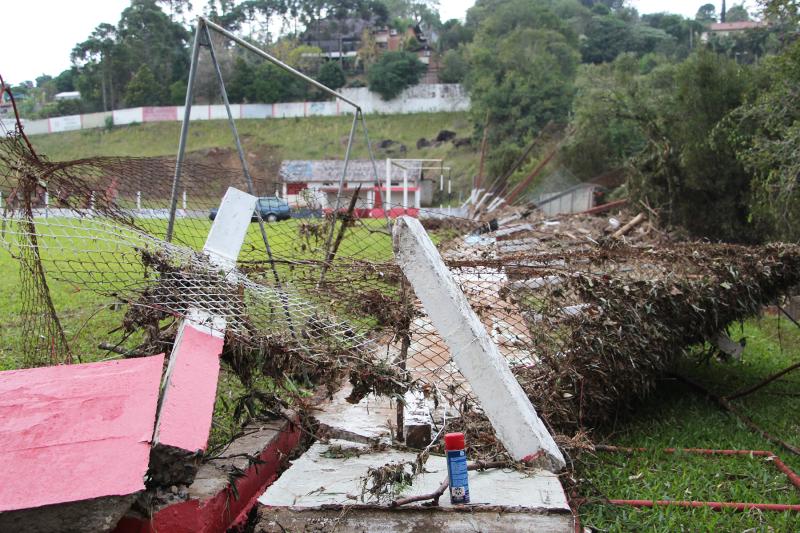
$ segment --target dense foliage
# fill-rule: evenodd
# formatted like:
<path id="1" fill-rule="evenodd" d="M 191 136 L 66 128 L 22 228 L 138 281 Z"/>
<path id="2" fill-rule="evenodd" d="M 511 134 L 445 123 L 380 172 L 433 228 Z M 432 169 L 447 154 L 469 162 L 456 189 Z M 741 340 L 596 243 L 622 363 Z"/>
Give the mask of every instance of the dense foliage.
<path id="1" fill-rule="evenodd" d="M 392 100 L 408 87 L 417 84 L 426 68 L 414 53 L 403 51 L 385 53 L 370 69 L 368 76 L 370 90 L 379 94 L 385 100 Z"/>
<path id="2" fill-rule="evenodd" d="M 525 148 L 553 122 L 567 135 L 552 173 L 584 180 L 620 172 L 627 177 L 625 194 L 657 211 L 664 224 L 685 227 L 692 235 L 726 241 L 796 240 L 800 237 L 797 183 L 800 167 L 797 145 L 800 139 L 799 60 L 797 1 L 788 0 L 764 2 L 766 23 L 745 31 L 727 34 L 710 32 L 707 24 L 724 19 L 730 22 L 754 19 L 741 4 L 719 14 L 713 4 L 700 6 L 695 21 L 665 13 L 640 16 L 622 3 L 560 0 L 479 0 L 468 13 L 466 27 L 473 29 L 473 39 L 447 52 L 447 64 L 457 65 L 456 56 L 467 62 L 466 84 L 472 96 L 476 138 L 487 128 L 487 176 L 509 176 L 513 183 L 546 152 Z"/>
<path id="3" fill-rule="evenodd" d="M 429 53 L 443 83 L 463 83 L 471 95 L 475 142 L 486 137 L 485 178 L 500 187 L 517 183 L 550 149 L 541 139 L 564 138 L 550 174 L 574 181 L 619 174 L 626 176 L 626 193 L 658 212 L 665 223 L 683 226 L 696 236 L 735 241 L 800 238 L 797 178 L 800 171 L 800 100 L 797 88 L 800 81 L 800 7 L 797 0 L 761 0 L 758 11 L 748 11 L 749 5 L 735 4 L 718 12 L 715 3 L 700 4 L 693 20 L 671 13 L 640 14 L 623 0 L 477 0 L 464 21 L 440 21 L 435 0 L 210 0 L 199 10 L 229 30 L 240 33 L 291 66 L 335 88 L 365 86 L 389 100 L 420 80 L 427 67 L 418 58 Z M 121 106 L 182 104 L 189 65 L 190 29 L 188 0 L 132 0 L 116 25 L 102 23 L 72 51 L 74 67 L 55 76 L 42 75 L 33 85 L 14 87 L 29 118 L 113 109 Z M 326 98 L 321 92 L 215 36 L 214 45 L 232 102 L 274 102 Z M 201 52 L 195 97 L 202 102 L 219 102 L 219 91 L 205 52 Z M 377 41 L 375 30 L 388 27 L 397 30 L 402 49 L 393 52 Z M 755 22 L 750 30 L 731 32 L 710 32 L 711 22 Z M 357 58 L 327 53 L 343 46 L 345 37 L 358 36 Z M 57 92 L 80 90 L 81 100 L 53 100 Z M 428 41 L 416 39 L 421 28 Z"/>

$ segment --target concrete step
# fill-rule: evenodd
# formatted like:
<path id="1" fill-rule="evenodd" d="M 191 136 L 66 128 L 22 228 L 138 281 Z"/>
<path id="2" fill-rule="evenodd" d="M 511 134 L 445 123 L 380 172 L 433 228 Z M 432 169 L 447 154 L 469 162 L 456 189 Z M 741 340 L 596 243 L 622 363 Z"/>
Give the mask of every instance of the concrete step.
<path id="1" fill-rule="evenodd" d="M 302 456 L 260 497 L 256 532 L 301 531 L 325 531 L 352 532 L 371 531 L 392 532 L 433 531 L 522 531 L 571 532 L 575 528 L 566 496 L 556 475 L 543 470 L 529 473 L 498 469 L 470 472 L 469 482 L 471 503 L 467 505 L 452 505 L 447 494 L 440 498 L 440 507 L 430 507 L 417 503 L 394 509 L 388 506 L 389 499 L 433 493 L 447 475 L 446 459 L 433 455 L 424 463 L 425 471 L 414 478 L 412 485 L 396 485 L 397 492 L 380 500 L 364 491 L 364 481 L 370 468 L 378 468 L 390 463 L 406 463 L 408 471 L 418 456 L 412 452 L 371 448 L 363 444 L 344 441 L 332 441 L 328 444 L 317 442 Z"/>

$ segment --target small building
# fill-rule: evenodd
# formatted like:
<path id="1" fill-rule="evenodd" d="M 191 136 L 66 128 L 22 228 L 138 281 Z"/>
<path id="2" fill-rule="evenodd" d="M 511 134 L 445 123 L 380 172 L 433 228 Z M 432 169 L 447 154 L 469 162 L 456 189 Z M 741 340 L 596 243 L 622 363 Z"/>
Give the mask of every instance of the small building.
<path id="1" fill-rule="evenodd" d="M 701 35 L 702 42 L 708 42 L 711 36 L 726 37 L 752 30 L 770 27 L 767 21 L 740 21 L 738 22 L 729 22 L 711 23 Z"/>
<path id="2" fill-rule="evenodd" d="M 339 204 L 339 208 L 346 208 L 355 192 L 360 185 L 359 198 L 356 206 L 364 217 L 374 210 L 382 211 L 387 204 L 402 210 L 415 209 L 432 204 L 434 181 L 438 182 L 439 176 L 427 179 L 421 164 L 406 164 L 407 160 L 402 160 L 402 167 L 391 159 L 377 161 L 374 166 L 371 160 L 349 160 L 344 180 L 342 197 Z M 335 209 L 339 185 L 344 169 L 344 160 L 284 160 L 279 171 L 279 180 L 283 197 L 293 208 Z"/>
<path id="3" fill-rule="evenodd" d="M 56 101 L 77 100 L 81 99 L 81 95 L 79 91 L 68 91 L 66 92 L 62 92 L 55 94 L 54 98 Z"/>
<path id="4" fill-rule="evenodd" d="M 384 27 L 373 30 L 373 35 L 378 46 L 383 52 L 390 51 L 397 51 L 402 50 L 407 43 L 413 43 L 411 51 L 417 55 L 421 62 L 427 65 L 430 63 L 431 53 L 432 49 L 429 43 L 428 39 L 419 25 L 409 25 L 404 33 L 400 33 L 393 28 Z"/>

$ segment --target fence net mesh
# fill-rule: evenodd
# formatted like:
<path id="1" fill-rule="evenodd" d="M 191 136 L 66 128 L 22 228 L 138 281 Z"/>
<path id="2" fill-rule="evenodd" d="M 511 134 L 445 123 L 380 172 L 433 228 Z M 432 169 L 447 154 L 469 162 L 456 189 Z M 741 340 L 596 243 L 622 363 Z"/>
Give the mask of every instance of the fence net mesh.
<path id="1" fill-rule="evenodd" d="M 338 387 L 344 375 L 349 375 L 355 399 L 369 393 L 400 394 L 410 386 L 421 389 L 434 406 L 445 406 L 461 416 L 450 420 L 448 429 L 466 429 L 471 447 L 483 458 L 504 453 L 445 345 L 392 257 L 391 219 L 356 216 L 372 207 L 348 188 L 342 193 L 337 214 L 311 206 L 287 221 L 251 223 L 236 269 L 228 275 L 219 271 L 200 250 L 211 227 L 210 210 L 217 207 L 227 187 L 248 190 L 240 170 L 186 162 L 180 179 L 173 242 L 165 241 L 175 165 L 171 160 L 156 158 L 96 158 L 54 163 L 36 154 L 17 131 L 9 131 L 0 140 L 0 191 L 2 195 L 2 244 L 20 264 L 22 319 L 26 322 L 23 366 L 69 363 L 73 358 L 47 284 L 67 283 L 102 296 L 126 310 L 120 327 L 102 337 L 109 344 L 126 347 L 126 356 L 169 352 L 179 319 L 200 311 L 226 319 L 224 360 L 245 386 L 264 378 Z M 558 433 L 569 434 L 613 418 L 618 409 L 647 394 L 658 375 L 686 347 L 714 336 L 734 321 L 750 316 L 800 281 L 800 255 L 795 245 L 773 245 L 760 247 L 678 242 L 646 222 L 619 239 L 611 235 L 608 217 L 585 215 L 546 218 L 535 212 L 523 217 L 520 210 L 495 211 L 499 225 L 437 213 L 431 216 L 415 209 L 482 323 L 544 419 Z M 274 195 L 274 183 L 255 182 L 257 196 Z M 85 331 L 81 334 L 97 339 L 99 332 Z"/>

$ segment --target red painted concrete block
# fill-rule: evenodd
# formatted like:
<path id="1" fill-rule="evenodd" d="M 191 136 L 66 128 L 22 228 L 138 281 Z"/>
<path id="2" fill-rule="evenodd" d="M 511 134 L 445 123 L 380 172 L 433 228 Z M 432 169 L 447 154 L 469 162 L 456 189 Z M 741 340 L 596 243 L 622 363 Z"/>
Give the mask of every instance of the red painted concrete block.
<path id="1" fill-rule="evenodd" d="M 201 329 L 184 321 L 171 355 L 155 439 L 157 444 L 194 452 L 198 450 L 205 450 L 210 432 L 219 374 L 219 357 L 222 352 L 224 340 L 206 329 Z"/>
<path id="2" fill-rule="evenodd" d="M 144 488 L 164 357 L 163 355 L 149 357 L 97 363 L 0 372 L 0 512 L 26 509 L 102 497 L 134 494 Z"/>
<path id="3" fill-rule="evenodd" d="M 156 511 L 150 520 L 132 517 L 124 517 L 119 523 L 114 533 L 220 533 L 237 529 L 245 525 L 249 513 L 257 503 L 257 499 L 276 479 L 290 452 L 299 444 L 301 435 L 299 419 L 293 423 L 282 421 L 278 430 L 274 431 L 258 457 L 263 463 L 245 468 L 245 475 L 235 481 L 237 498 L 227 482 L 220 484 L 209 483 L 201 487 L 190 486 L 190 499 L 167 506 Z M 209 465 L 203 467 L 226 479 L 225 471 Z M 231 446 L 236 449 L 236 440 Z"/>

